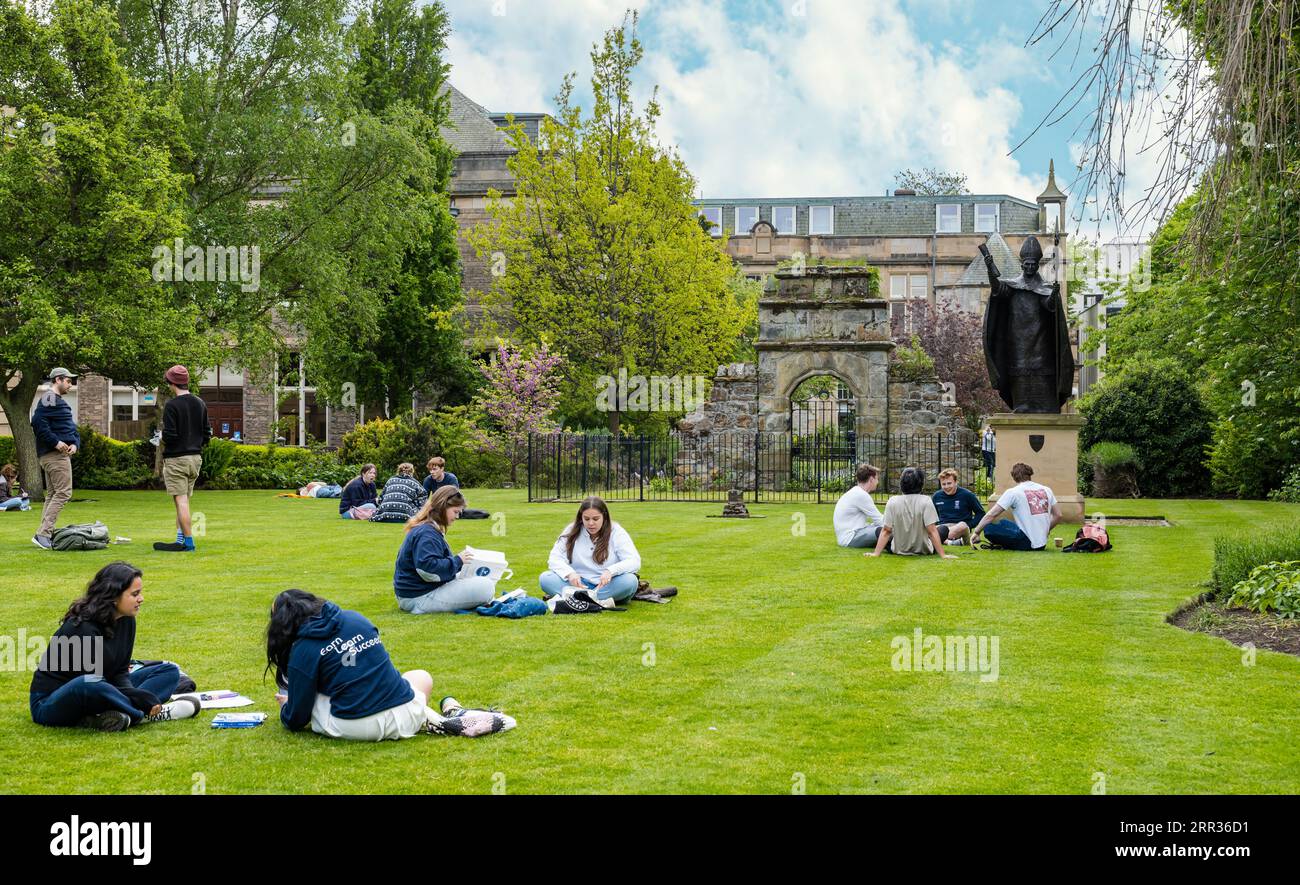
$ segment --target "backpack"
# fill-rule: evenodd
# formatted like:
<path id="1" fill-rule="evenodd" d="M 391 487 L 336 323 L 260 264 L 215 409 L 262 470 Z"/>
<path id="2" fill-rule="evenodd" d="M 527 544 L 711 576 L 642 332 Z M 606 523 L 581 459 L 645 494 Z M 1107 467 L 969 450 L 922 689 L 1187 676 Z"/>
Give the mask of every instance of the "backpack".
<path id="1" fill-rule="evenodd" d="M 1105 552 L 1112 549 L 1106 530 L 1098 524 L 1085 524 L 1078 531 L 1072 544 L 1064 548 L 1062 552 L 1085 552 L 1090 553 Z"/>
<path id="2" fill-rule="evenodd" d="M 79 524 L 69 525 L 56 530 L 51 537 L 52 549 L 57 551 L 80 550 L 92 550 L 105 549 L 108 545 L 109 536 L 107 527 L 99 520 L 91 524 Z"/>

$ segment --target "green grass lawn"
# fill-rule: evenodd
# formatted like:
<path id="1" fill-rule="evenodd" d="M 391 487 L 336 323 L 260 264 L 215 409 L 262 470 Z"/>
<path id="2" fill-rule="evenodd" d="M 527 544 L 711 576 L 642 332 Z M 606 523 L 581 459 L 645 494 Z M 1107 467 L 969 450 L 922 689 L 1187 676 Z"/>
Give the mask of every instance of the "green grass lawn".
<path id="1" fill-rule="evenodd" d="M 29 720 L 27 670 L 0 672 L 0 792 L 189 793 L 201 774 L 208 793 L 563 792 L 788 792 L 802 782 L 808 792 L 1090 792 L 1100 772 L 1108 793 L 1300 792 L 1298 659 L 1261 650 L 1253 667 L 1228 642 L 1167 626 L 1165 614 L 1204 588 L 1214 533 L 1300 518 L 1300 506 L 1253 502 L 1089 501 L 1109 515 L 1166 515 L 1175 527 L 1113 527 L 1114 553 L 1095 556 L 977 552 L 950 561 L 894 557 L 869 560 L 832 542 L 830 505 L 756 505 L 751 521 L 708 519 L 720 504 L 614 504 L 613 516 L 631 532 L 644 558 L 643 578 L 679 586 L 682 595 L 664 607 L 635 602 L 627 613 L 506 620 L 447 615 L 411 616 L 397 610 L 390 581 L 402 527 L 342 522 L 333 501 L 278 499 L 269 492 L 199 492 L 194 502 L 207 524 L 196 555 L 154 553 L 150 543 L 171 536 L 171 503 L 164 493 L 77 491 L 60 522 L 100 520 L 132 543 L 97 552 L 50 554 L 30 544 L 39 513 L 0 513 L 0 634 L 49 634 L 96 568 L 123 557 L 146 574 L 135 655 L 176 660 L 206 688 L 238 688 L 275 716 L 272 684 L 263 680 L 265 615 L 276 591 L 299 586 L 362 612 L 378 625 L 397 667 L 429 669 L 436 691 L 475 705 L 499 705 L 520 722 L 513 732 L 477 740 L 424 737 L 381 745 L 357 745 L 284 730 L 274 718 L 257 730 L 211 730 L 211 715 L 111 734 L 39 727 Z M 506 518 L 455 523 L 451 543 L 506 550 L 519 585 L 533 593 L 554 536 L 574 514 L 575 505 L 527 504 L 521 491 L 472 491 L 469 502 Z M 920 628 L 927 634 L 998 637 L 999 679 L 984 683 L 975 672 L 901 672 L 893 670 L 891 640 Z"/>

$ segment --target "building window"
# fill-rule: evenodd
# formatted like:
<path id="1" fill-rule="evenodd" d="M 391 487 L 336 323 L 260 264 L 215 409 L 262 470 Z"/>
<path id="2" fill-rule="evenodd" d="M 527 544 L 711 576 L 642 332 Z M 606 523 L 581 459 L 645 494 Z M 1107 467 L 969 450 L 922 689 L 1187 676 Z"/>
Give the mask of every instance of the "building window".
<path id="1" fill-rule="evenodd" d="M 722 227 L 723 213 L 721 207 L 707 207 L 700 210 L 700 214 L 712 225 L 709 231 L 711 236 L 718 237 L 722 236 Z"/>
<path id="2" fill-rule="evenodd" d="M 735 235 L 749 235 L 751 228 L 757 223 L 759 211 L 757 207 L 736 207 L 735 212 Z"/>
<path id="3" fill-rule="evenodd" d="M 914 299 L 918 298 L 925 299 L 928 295 L 928 277 L 924 274 L 915 274 L 910 276 L 909 296 Z"/>
<path id="4" fill-rule="evenodd" d="M 774 207 L 772 213 L 773 225 L 778 235 L 793 235 L 796 231 L 796 207 Z"/>
<path id="5" fill-rule="evenodd" d="M 907 298 L 908 275 L 904 274 L 895 274 L 890 276 L 890 298 L 893 300 L 901 300 Z"/>
<path id="6" fill-rule="evenodd" d="M 961 209 L 960 204 L 936 204 L 936 233 L 961 233 Z"/>
<path id="7" fill-rule="evenodd" d="M 809 235 L 829 235 L 834 233 L 834 206 L 809 206 Z"/>
<path id="8" fill-rule="evenodd" d="M 995 232 L 999 231 L 1000 208 L 998 204 L 975 204 L 975 232 Z"/>

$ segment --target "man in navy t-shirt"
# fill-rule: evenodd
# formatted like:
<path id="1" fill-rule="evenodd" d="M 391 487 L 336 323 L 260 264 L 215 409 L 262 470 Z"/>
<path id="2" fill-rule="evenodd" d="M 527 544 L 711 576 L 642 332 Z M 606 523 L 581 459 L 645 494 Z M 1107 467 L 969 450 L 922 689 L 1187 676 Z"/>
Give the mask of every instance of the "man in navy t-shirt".
<path id="1" fill-rule="evenodd" d="M 449 485 L 459 487 L 459 481 L 455 474 L 445 470 L 445 460 L 439 456 L 434 456 L 429 459 L 426 466 L 430 474 L 424 478 L 422 485 L 429 495 L 443 486 Z"/>
<path id="2" fill-rule="evenodd" d="M 955 469 L 947 468 L 939 474 L 941 488 L 933 494 L 932 499 L 939 517 L 939 525 L 948 529 L 946 545 L 961 545 L 966 543 L 971 529 L 986 513 L 976 494 L 958 485 L 958 474 Z"/>

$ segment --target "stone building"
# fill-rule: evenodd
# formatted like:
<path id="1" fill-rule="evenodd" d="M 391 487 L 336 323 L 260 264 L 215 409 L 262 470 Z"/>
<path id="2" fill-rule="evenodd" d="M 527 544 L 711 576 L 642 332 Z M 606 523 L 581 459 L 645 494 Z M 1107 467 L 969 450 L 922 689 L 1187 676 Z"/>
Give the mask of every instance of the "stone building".
<path id="1" fill-rule="evenodd" d="M 707 198 L 694 201 L 701 214 L 713 225 L 712 234 L 727 238 L 726 250 L 751 278 L 759 280 L 776 271 L 781 262 L 863 260 L 880 270 L 881 294 L 887 299 L 892 327 L 905 333 L 917 327 L 934 305 L 947 302 L 971 312 L 981 312 L 989 291 L 977 248 L 988 240 L 1001 267 L 1008 253 L 1018 274 L 1017 253 L 1026 236 L 1038 235 L 1046 256 L 1053 254 L 1051 235 L 1061 230 L 1061 259 L 1066 255 L 1067 237 L 1064 232 L 1066 195 L 1056 186 L 1053 164 L 1049 164 L 1048 183 L 1034 202 L 1007 194 L 924 196 L 902 189 L 881 197 L 769 198 Z M 1062 293 L 1068 302 L 1067 283 L 1063 278 Z"/>

